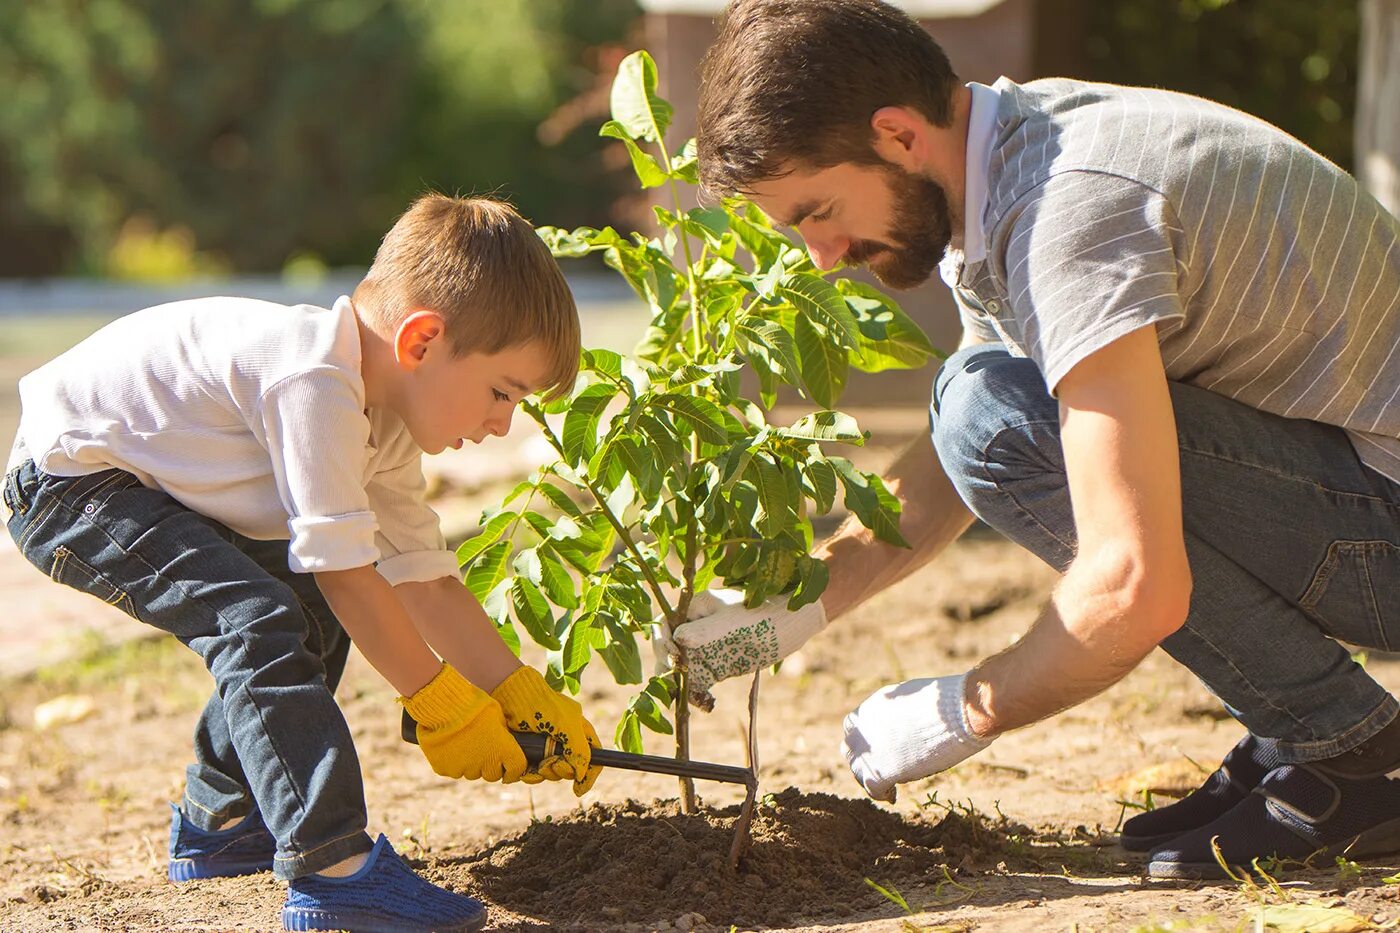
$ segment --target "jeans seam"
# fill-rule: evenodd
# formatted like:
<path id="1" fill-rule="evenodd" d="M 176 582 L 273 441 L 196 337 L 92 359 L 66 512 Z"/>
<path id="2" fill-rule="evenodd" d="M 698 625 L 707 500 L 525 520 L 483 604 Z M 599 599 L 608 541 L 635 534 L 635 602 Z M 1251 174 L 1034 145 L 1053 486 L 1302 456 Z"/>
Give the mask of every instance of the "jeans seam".
<path id="1" fill-rule="evenodd" d="M 1179 440 L 1179 448 L 1181 452 L 1238 466 L 1243 468 L 1260 471 L 1274 477 L 1314 488 L 1335 495 L 1357 499 L 1379 504 L 1400 513 L 1400 505 L 1382 496 L 1346 490 L 1336 489 L 1311 477 L 1300 476 L 1274 469 L 1268 466 L 1196 448 Z"/>
<path id="2" fill-rule="evenodd" d="M 221 631 L 235 636 L 244 652 L 249 653 L 248 641 L 243 632 L 229 624 L 223 613 L 200 600 L 196 600 L 188 594 L 178 580 L 169 577 L 154 567 L 142 556 L 126 548 L 105 529 L 98 525 L 89 522 L 89 526 L 101 532 L 123 555 L 140 563 L 158 580 L 164 580 L 179 591 L 187 601 L 204 603 L 219 622 Z M 294 780 L 290 779 L 290 769 L 281 751 L 268 728 L 263 709 L 249 694 L 249 701 L 257 713 L 262 732 L 278 759 L 282 778 L 289 786 L 304 818 L 307 806 Z M 62 499 L 58 499 L 53 505 L 62 504 L 70 513 L 73 509 Z"/>
<path id="3" fill-rule="evenodd" d="M 69 511 L 74 511 L 67 504 L 67 499 L 80 500 L 94 494 L 120 477 L 120 473 L 116 476 L 108 477 L 100 482 L 94 482 L 91 488 L 78 493 L 78 489 L 81 485 L 81 480 L 75 484 L 75 488 L 66 494 L 54 494 L 52 502 L 31 520 L 27 524 L 25 531 L 17 543 L 18 548 L 23 551 L 29 539 L 44 519 L 48 517 L 57 506 L 62 505 Z M 89 475 L 97 477 L 101 476 L 101 472 Z"/>
<path id="4" fill-rule="evenodd" d="M 1378 706 L 1373 709 L 1359 722 L 1340 735 L 1323 740 L 1316 740 L 1305 742 L 1291 742 L 1280 740 L 1279 747 L 1293 751 L 1300 751 L 1306 754 L 1324 753 L 1321 757 L 1331 757 L 1355 747 L 1378 732 L 1396 717 L 1396 702 L 1393 696 L 1387 693 Z M 1391 709 L 1391 716 L 1385 722 L 1374 728 L 1357 742 L 1343 748 L 1348 742 L 1349 737 L 1366 728 L 1372 726 L 1372 721 L 1386 709 Z"/>
<path id="5" fill-rule="evenodd" d="M 1365 581 L 1366 593 L 1369 598 L 1371 615 L 1375 625 L 1375 630 L 1384 650 L 1391 651 L 1390 641 L 1385 632 L 1384 621 L 1374 589 L 1374 585 L 1369 556 L 1370 552 L 1376 548 L 1368 548 L 1361 549 L 1361 558 Z"/>
<path id="6" fill-rule="evenodd" d="M 1022 503 L 1011 489 L 998 480 L 992 472 L 986 469 L 986 465 L 989 461 L 989 451 L 1003 435 L 1033 426 L 1053 425 L 1058 423 L 1038 420 L 1006 426 L 993 435 L 979 454 L 978 465 L 985 476 L 996 488 L 998 492 L 1009 498 L 1017 510 L 1050 538 L 1072 553 L 1076 552 L 1076 546 L 1064 541 L 1039 519 L 1032 510 Z"/>
<path id="7" fill-rule="evenodd" d="M 308 850 L 301 851 L 291 856 L 274 855 L 274 861 L 281 862 L 293 862 L 302 860 L 325 848 L 355 837 L 364 833 L 364 830 L 358 830 L 324 842 Z"/>
<path id="8" fill-rule="evenodd" d="M 1213 652 L 1219 659 L 1223 661 L 1238 678 L 1238 682 L 1247 686 L 1263 703 L 1276 712 L 1290 719 L 1298 725 L 1306 727 L 1311 731 L 1309 724 L 1298 718 L 1291 710 L 1283 709 L 1272 703 L 1271 699 L 1257 687 L 1247 675 L 1234 664 L 1232 660 L 1201 631 L 1189 626 L 1184 629 L 1196 638 Z"/>

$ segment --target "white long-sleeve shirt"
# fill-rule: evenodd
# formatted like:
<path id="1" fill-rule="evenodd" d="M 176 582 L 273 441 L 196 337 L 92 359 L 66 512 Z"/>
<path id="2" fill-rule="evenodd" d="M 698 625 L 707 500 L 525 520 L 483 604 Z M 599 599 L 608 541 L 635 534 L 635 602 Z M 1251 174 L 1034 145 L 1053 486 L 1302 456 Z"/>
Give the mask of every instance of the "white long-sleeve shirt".
<path id="1" fill-rule="evenodd" d="M 7 472 L 30 457 L 44 473 L 71 477 L 117 467 L 239 533 L 258 540 L 289 539 L 289 567 L 296 572 L 334 571 L 374 564 L 391 584 L 456 575 L 456 556 L 446 549 L 437 514 L 426 503 L 420 450 L 398 417 L 386 409 L 366 409 L 358 327 L 349 298 L 340 298 L 332 310 L 236 298 L 206 298 L 157 306 L 122 317 L 19 381 L 22 421 Z"/>

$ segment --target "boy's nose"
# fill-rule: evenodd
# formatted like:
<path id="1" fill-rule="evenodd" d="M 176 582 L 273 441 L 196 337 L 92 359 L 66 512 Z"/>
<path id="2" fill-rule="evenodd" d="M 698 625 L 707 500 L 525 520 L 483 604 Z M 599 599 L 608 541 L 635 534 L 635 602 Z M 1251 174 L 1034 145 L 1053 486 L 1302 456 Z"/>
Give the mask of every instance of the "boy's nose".
<path id="1" fill-rule="evenodd" d="M 499 437 L 504 437 L 509 431 L 511 425 L 515 407 L 511 406 L 503 415 L 494 416 L 487 421 L 487 428 L 490 433 Z"/>

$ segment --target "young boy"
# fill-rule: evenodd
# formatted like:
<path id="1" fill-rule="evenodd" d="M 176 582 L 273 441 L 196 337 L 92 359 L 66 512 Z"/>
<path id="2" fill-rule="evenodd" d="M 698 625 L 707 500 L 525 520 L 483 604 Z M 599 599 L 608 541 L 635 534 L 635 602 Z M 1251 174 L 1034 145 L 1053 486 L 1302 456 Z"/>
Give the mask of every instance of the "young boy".
<path id="1" fill-rule="evenodd" d="M 154 307 L 120 319 L 20 381 L 22 422 L 3 488 L 10 532 L 26 557 L 54 580 L 85 591 L 180 639 L 203 658 L 217 685 L 198 723 L 183 803 L 172 812 L 169 877 L 176 881 L 270 870 L 290 884 L 281 919 L 287 930 L 477 931 L 485 923 L 485 905 L 419 879 L 381 836 L 370 840 L 358 760 L 347 725 L 333 697 L 352 640 L 393 687 L 417 722 L 421 750 L 439 775 L 504 782 L 570 779 L 581 796 L 597 777 L 589 758 L 599 739 L 576 702 L 553 692 L 535 670 L 520 665 L 464 585 L 425 495 L 420 456 L 507 432 L 516 403 L 531 392 L 567 390 L 575 376 L 580 346 L 576 307 L 562 274 L 531 226 L 504 203 L 429 195 L 415 202 L 387 234 L 364 281 L 330 310 L 232 298 L 201 299 Z M 531 772 L 509 728 L 549 731 L 564 750 Z"/>

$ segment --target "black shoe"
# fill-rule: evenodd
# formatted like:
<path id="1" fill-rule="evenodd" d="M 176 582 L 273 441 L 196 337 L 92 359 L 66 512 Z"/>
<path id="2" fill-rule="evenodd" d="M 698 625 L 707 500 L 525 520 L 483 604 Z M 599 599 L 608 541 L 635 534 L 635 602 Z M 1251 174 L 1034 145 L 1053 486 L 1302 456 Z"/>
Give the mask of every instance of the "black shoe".
<path id="1" fill-rule="evenodd" d="M 1147 852 L 1184 834 L 1207 824 L 1230 811 L 1250 793 L 1269 772 L 1281 764 L 1273 742 L 1247 735 L 1228 753 L 1219 768 L 1208 777 L 1202 786 L 1176 803 L 1132 817 L 1123 825 L 1119 844 L 1128 851 Z"/>
<path id="2" fill-rule="evenodd" d="M 1327 858 L 1344 853 L 1351 859 L 1400 852 L 1400 782 L 1384 775 L 1360 778 L 1343 776 L 1318 765 L 1289 764 L 1273 769 L 1249 795 L 1225 815 L 1152 851 L 1147 874 L 1159 878 L 1224 878 L 1228 875 L 1213 853 L 1212 839 L 1219 847 L 1223 861 L 1232 868 L 1248 870 L 1256 858 L 1303 860 L 1320 853 Z"/>

